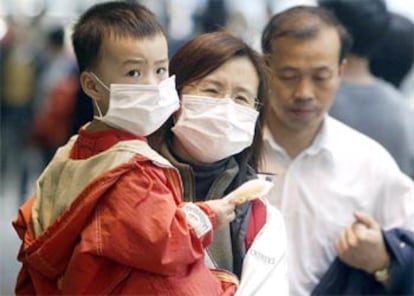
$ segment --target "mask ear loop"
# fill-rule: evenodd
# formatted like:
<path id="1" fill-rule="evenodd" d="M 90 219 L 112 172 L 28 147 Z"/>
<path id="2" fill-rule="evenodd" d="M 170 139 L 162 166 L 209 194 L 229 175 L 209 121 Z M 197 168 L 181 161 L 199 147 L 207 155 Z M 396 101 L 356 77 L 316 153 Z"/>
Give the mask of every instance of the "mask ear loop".
<path id="1" fill-rule="evenodd" d="M 94 72 L 88 72 L 95 77 L 95 78 L 101 85 L 102 86 L 109 92 L 110 92 L 110 88 L 104 83 L 102 81 Z"/>
<path id="2" fill-rule="evenodd" d="M 175 126 L 179 119 L 179 118 L 181 115 L 182 110 L 183 106 L 181 102 L 182 99 L 180 97 L 180 105 L 179 109 L 178 109 L 171 115 L 173 124 L 173 126 Z M 176 114 L 178 113 L 180 112 L 180 114 Z"/>
<path id="3" fill-rule="evenodd" d="M 101 120 L 103 117 L 103 115 L 100 108 L 98 104 L 94 99 L 93 101 L 98 111 L 99 115 L 100 116 L 95 116 L 93 117 L 99 120 Z"/>
<path id="4" fill-rule="evenodd" d="M 94 76 L 97 81 L 109 92 L 110 92 L 110 90 L 94 72 L 90 72 L 90 74 Z M 102 113 L 100 108 L 98 104 L 94 99 L 93 101 L 98 111 L 99 115 L 99 118 L 98 116 L 94 116 L 95 119 L 101 120 L 103 117 L 103 113 Z"/>

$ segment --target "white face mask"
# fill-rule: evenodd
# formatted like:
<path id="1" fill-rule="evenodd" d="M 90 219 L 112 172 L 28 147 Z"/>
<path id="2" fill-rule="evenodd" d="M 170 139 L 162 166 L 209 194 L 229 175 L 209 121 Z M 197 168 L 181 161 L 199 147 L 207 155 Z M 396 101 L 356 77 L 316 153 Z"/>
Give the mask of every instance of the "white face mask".
<path id="1" fill-rule="evenodd" d="M 254 137 L 255 127 L 259 113 L 252 108 L 237 104 L 232 99 L 228 98 L 219 99 L 207 97 L 183 95 L 181 103 L 182 106 L 181 113 L 172 131 L 189 154 L 198 161 L 205 163 L 212 163 L 227 158 L 240 152 L 251 145 Z"/>
<path id="2" fill-rule="evenodd" d="M 94 101 L 100 115 L 94 117 L 110 126 L 121 129 L 140 136 L 146 136 L 152 133 L 162 126 L 162 125 L 179 107 L 179 98 L 175 86 L 175 76 L 165 79 L 158 85 L 117 84 L 111 84 L 109 89 L 96 75 L 92 73 L 96 78 L 110 93 L 109 104 L 107 112 L 103 116 L 98 104 Z"/>

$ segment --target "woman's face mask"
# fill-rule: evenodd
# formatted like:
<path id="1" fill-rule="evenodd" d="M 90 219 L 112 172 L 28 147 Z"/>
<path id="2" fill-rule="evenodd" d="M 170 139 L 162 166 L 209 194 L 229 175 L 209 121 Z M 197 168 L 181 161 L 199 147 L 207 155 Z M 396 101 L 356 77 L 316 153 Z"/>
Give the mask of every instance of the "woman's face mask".
<path id="1" fill-rule="evenodd" d="M 212 163 L 227 158 L 240 152 L 251 145 L 253 141 L 256 123 L 259 113 L 251 107 L 244 106 L 235 102 L 229 98 L 216 98 L 201 96 L 183 95 L 181 102 L 181 112 L 177 121 L 172 131 L 186 151 L 196 160 L 203 163 Z"/>

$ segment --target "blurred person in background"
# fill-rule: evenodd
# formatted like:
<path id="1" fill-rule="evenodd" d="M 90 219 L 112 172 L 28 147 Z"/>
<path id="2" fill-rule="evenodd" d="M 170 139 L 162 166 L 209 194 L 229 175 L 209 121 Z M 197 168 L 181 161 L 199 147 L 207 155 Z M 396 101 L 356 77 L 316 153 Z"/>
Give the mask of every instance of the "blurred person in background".
<path id="1" fill-rule="evenodd" d="M 19 188 L 18 194 L 21 194 L 20 190 L 23 186 L 24 173 L 23 168 L 25 163 L 23 155 L 29 134 L 31 124 L 34 95 L 36 84 L 37 65 L 36 56 L 37 51 L 34 45 L 33 36 L 33 30 L 30 24 L 20 23 L 15 23 L 10 20 L 9 31 L 2 41 L 2 50 L 1 55 L 2 61 L 0 85 L 1 130 L 0 134 L 1 138 L 1 174 L 2 182 L 13 184 Z"/>
<path id="2" fill-rule="evenodd" d="M 390 13 L 390 23 L 385 35 L 382 39 L 382 42 L 376 48 L 370 61 L 370 69 L 374 75 L 392 84 L 397 90 L 402 92 L 402 98 L 408 106 L 408 126 L 412 151 L 411 156 L 410 167 L 411 177 L 414 178 L 413 171 L 414 173 L 414 109 L 412 104 L 412 100 L 407 93 L 403 93 L 404 83 L 409 82 L 409 75 L 414 72 L 414 22 L 410 19 L 398 13 Z"/>
<path id="3" fill-rule="evenodd" d="M 333 12 L 349 32 L 353 39 L 353 45 L 347 58 L 342 81 L 333 104 L 329 112 L 332 116 L 381 143 L 394 158 L 403 172 L 410 176 L 414 176 L 414 167 L 412 167 L 413 151 L 409 123 L 410 112 L 402 94 L 390 83 L 376 77 L 370 70 L 370 60 L 376 49 L 381 44 L 390 24 L 390 15 L 383 0 L 320 0 L 319 5 Z M 397 42 L 396 46 L 401 46 Z"/>
<path id="4" fill-rule="evenodd" d="M 31 138 L 32 144 L 40 150 L 43 163 L 41 169 L 50 161 L 57 148 L 66 143 L 72 133 L 71 127 L 76 95 L 78 88 L 78 74 L 74 58 L 68 51 L 65 45 L 65 41 L 64 28 L 60 26 L 52 28 L 47 32 L 45 50 L 40 59 L 41 68 L 37 84 L 36 95 L 34 105 L 34 114 Z"/>
<path id="5" fill-rule="evenodd" d="M 267 77 L 263 62 L 259 55 L 240 39 L 224 32 L 214 32 L 200 35 L 182 46 L 170 60 L 170 74 L 176 75 L 177 87 L 181 102 L 181 107 L 158 133 L 152 136 L 152 145 L 180 171 L 184 187 L 184 200 L 190 202 L 220 199 L 245 182 L 258 177 L 256 173 L 257 161 L 261 154 L 261 145 L 262 129 L 267 98 Z M 236 218 L 229 226 L 215 232 L 213 242 L 207 249 L 206 255 L 210 268 L 218 268 L 233 272 L 241 278 L 238 295 L 288 295 L 287 281 L 286 242 L 284 226 L 280 213 L 264 200 L 257 199 L 236 207 Z"/>
<path id="6" fill-rule="evenodd" d="M 29 124 L 26 131 L 23 151 L 20 155 L 21 163 L 20 169 L 21 173 L 19 188 L 20 202 L 23 202 L 28 197 L 27 190 L 29 185 L 43 169 L 50 160 L 57 148 L 65 143 L 73 133 L 71 129 L 73 118 L 73 112 L 75 104 L 76 92 L 79 88 L 78 75 L 73 55 L 67 49 L 65 45 L 64 34 L 64 28 L 61 26 L 51 26 L 43 34 L 44 42 L 38 49 L 34 60 L 36 75 L 32 91 L 31 116 L 28 118 Z"/>
<path id="7" fill-rule="evenodd" d="M 226 1 L 220 0 L 208 0 L 202 16 L 200 20 L 201 24 L 202 32 L 212 32 L 220 30 L 224 28 L 227 23 L 228 19 L 228 6 L 226 5 Z"/>
<path id="8" fill-rule="evenodd" d="M 383 38 L 380 44 L 376 47 L 370 60 L 370 68 L 373 74 L 378 77 L 393 84 L 396 88 L 400 89 L 404 80 L 412 69 L 414 64 L 414 22 L 410 19 L 400 14 L 396 13 L 390 12 L 390 16 L 389 25 Z"/>

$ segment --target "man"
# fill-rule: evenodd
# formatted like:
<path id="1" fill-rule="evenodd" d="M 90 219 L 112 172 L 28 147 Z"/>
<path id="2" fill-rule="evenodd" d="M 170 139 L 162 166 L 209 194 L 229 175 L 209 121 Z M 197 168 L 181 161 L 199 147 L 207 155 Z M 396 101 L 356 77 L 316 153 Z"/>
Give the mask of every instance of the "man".
<path id="1" fill-rule="evenodd" d="M 379 47 L 390 25 L 390 16 L 384 0 L 318 0 L 321 6 L 330 10 L 343 25 L 353 38 L 353 44 L 347 57 L 347 64 L 345 68 L 342 82 L 330 111 L 330 115 L 381 143 L 395 159 L 401 170 L 410 176 L 414 176 L 414 169 L 411 162 L 413 157 L 412 142 L 409 126 L 409 119 L 412 115 L 402 94 L 391 84 L 374 76 L 371 72 L 369 66 L 373 55 Z"/>
<path id="2" fill-rule="evenodd" d="M 324 275 L 337 256 L 352 270 L 360 269 L 372 284 L 383 288 L 393 280 L 392 275 L 386 277 L 389 267 L 396 261 L 400 271 L 407 266 L 400 266 L 400 261 L 394 259 L 395 252 L 391 252 L 388 240 L 384 241 L 381 228 L 404 227 L 414 230 L 414 185 L 408 177 L 400 172 L 394 160 L 379 144 L 327 115 L 340 82 L 345 62 L 344 58 L 351 43 L 345 30 L 333 16 L 322 8 L 299 6 L 273 16 L 266 27 L 262 37 L 262 48 L 272 73 L 272 97 L 269 103 L 267 122 L 268 129 L 264 137 L 264 155 L 262 172 L 274 174 L 275 189 L 269 196 L 270 202 L 280 209 L 284 215 L 288 238 L 288 261 L 290 288 L 293 295 L 309 295 Z M 344 291 L 333 290 L 339 294 Z"/>

